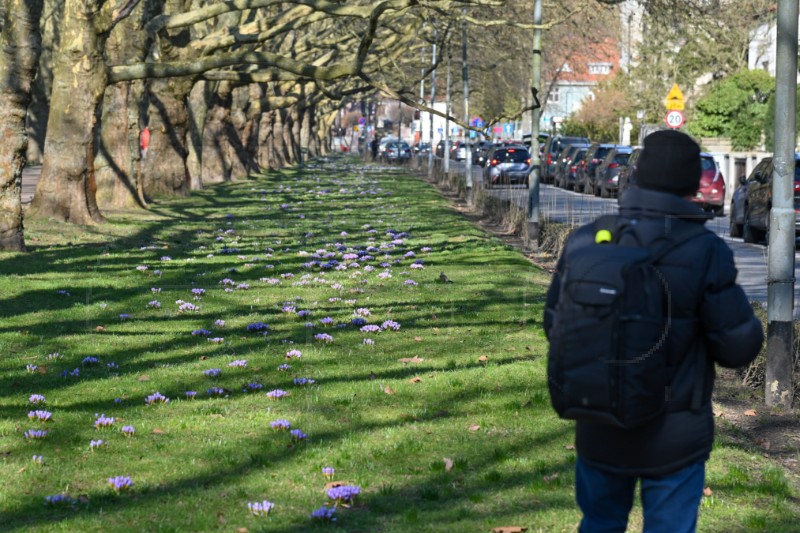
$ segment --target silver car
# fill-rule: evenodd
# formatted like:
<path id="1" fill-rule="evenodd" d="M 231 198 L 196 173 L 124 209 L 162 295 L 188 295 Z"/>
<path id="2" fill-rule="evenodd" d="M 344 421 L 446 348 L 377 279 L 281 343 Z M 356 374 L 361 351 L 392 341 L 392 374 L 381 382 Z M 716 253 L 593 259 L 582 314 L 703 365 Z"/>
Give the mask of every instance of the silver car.
<path id="1" fill-rule="evenodd" d="M 497 185 L 523 184 L 527 187 L 531 165 L 531 154 L 525 146 L 513 146 L 509 147 L 497 147 L 488 154 L 484 170 L 484 187 L 489 189 Z"/>

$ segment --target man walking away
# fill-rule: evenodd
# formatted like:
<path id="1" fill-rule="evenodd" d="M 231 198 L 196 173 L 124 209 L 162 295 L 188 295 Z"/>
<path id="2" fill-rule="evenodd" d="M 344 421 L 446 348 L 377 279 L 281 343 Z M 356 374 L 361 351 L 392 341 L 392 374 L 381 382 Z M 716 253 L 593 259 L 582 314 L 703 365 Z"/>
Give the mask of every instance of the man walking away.
<path id="1" fill-rule="evenodd" d="M 705 464 L 713 447 L 714 427 L 711 399 L 715 376 L 714 363 L 732 368 L 748 365 L 757 355 L 764 339 L 762 328 L 737 280 L 732 251 L 722 239 L 702 227 L 709 217 L 689 200 L 698 190 L 701 171 L 700 148 L 690 137 L 678 131 L 668 130 L 649 134 L 634 172 L 637 185 L 621 197 L 619 217 L 580 227 L 567 242 L 548 291 L 544 325 L 551 347 L 548 369 L 558 366 L 592 340 L 583 339 L 565 313 L 567 298 L 581 285 L 574 272 L 588 272 L 592 257 L 582 254 L 582 270 L 569 263 L 576 249 L 608 250 L 644 248 L 649 255 L 649 266 L 665 286 L 666 316 L 664 334 L 656 346 L 639 348 L 641 356 L 626 359 L 614 350 L 638 334 L 635 329 L 598 348 L 602 353 L 588 364 L 603 364 L 612 373 L 603 375 L 570 371 L 548 376 L 554 407 L 560 391 L 570 391 L 588 404 L 596 400 L 593 392 L 607 389 L 622 401 L 649 393 L 646 389 L 632 392 L 617 385 L 613 376 L 626 374 L 629 385 L 641 364 L 652 364 L 655 357 L 664 357 L 662 406 L 650 417 L 637 424 L 611 423 L 599 416 L 564 416 L 576 420 L 576 500 L 583 514 L 580 533 L 625 532 L 636 485 L 640 481 L 645 533 L 694 533 L 705 479 Z M 615 290 L 599 287 L 593 297 L 597 301 L 612 298 Z M 568 381 L 569 376 L 585 376 L 589 386 Z M 570 330 L 571 338 L 563 338 L 565 330 Z M 579 312 L 581 305 L 568 307 Z M 608 403 L 619 408 L 617 400 Z M 558 376 L 567 376 L 561 384 Z"/>

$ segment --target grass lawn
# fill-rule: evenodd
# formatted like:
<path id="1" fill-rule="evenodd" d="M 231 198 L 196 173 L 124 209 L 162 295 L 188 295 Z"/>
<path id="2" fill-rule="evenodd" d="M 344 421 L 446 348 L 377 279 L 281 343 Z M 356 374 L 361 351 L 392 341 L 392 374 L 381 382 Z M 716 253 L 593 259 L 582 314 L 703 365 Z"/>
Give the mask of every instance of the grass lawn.
<path id="1" fill-rule="evenodd" d="M 559 420 L 550 409 L 545 380 L 546 343 L 540 324 L 548 275 L 531 265 L 522 254 L 455 213 L 431 186 L 401 170 L 361 166 L 356 160 L 346 159 L 263 175 L 158 203 L 147 213 L 111 213 L 109 225 L 85 228 L 35 221 L 25 223 L 30 254 L 0 254 L 0 528 L 4 531 L 223 531 L 474 532 L 515 525 L 543 532 L 575 531 L 580 517 L 573 500 L 572 424 Z M 789 531 L 796 527 L 796 491 L 780 466 L 735 442 L 721 440 L 707 470 L 712 494 L 703 499 L 699 531 Z M 333 482 L 361 489 L 350 501 L 339 501 L 331 521 L 310 517 L 313 511 L 335 506 L 325 485 Z M 250 513 L 247 504 L 266 501 L 275 505 L 266 517 Z M 116 491 L 108 481 L 118 475 L 127 478 Z M 634 513 L 631 531 L 641 522 Z"/>

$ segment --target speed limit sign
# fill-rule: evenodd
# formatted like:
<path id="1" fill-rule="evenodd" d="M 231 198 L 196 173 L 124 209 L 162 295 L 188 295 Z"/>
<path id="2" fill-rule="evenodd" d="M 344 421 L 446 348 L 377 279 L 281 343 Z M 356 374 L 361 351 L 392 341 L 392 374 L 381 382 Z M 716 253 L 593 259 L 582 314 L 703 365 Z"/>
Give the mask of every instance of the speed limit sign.
<path id="1" fill-rule="evenodd" d="M 666 113 L 665 120 L 666 124 L 671 128 L 676 129 L 681 127 L 684 123 L 684 117 L 683 113 L 679 110 L 671 110 Z"/>

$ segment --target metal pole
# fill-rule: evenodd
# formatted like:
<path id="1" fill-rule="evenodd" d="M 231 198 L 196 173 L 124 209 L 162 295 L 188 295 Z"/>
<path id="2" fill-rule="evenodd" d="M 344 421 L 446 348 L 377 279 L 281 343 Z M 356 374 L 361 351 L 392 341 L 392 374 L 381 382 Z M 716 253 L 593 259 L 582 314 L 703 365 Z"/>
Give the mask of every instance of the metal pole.
<path id="1" fill-rule="evenodd" d="M 463 13 L 464 17 L 462 27 L 462 73 L 464 104 L 464 124 L 469 125 L 469 92 L 468 75 L 467 52 L 467 8 L 463 7 Z M 469 130 L 464 129 L 465 155 L 466 202 L 468 206 L 472 206 L 473 202 L 473 187 L 471 150 L 469 138 Z"/>
<path id="2" fill-rule="evenodd" d="M 532 109 L 531 118 L 531 172 L 529 178 L 528 212 L 527 233 L 527 245 L 529 249 L 538 250 L 540 209 L 540 171 L 541 163 L 539 147 L 539 134 L 540 108 Z M 532 79 L 531 84 L 533 97 L 533 90 L 541 87 L 541 38 L 542 0 L 535 0 L 534 7 L 534 21 Z"/>
<path id="3" fill-rule="evenodd" d="M 796 135 L 796 109 L 798 34 L 798 0 L 780 0 L 778 4 L 777 25 L 777 42 L 774 169 L 772 188 L 772 207 L 770 213 L 768 260 L 768 313 L 765 400 L 768 406 L 791 407 L 793 390 L 792 385 L 793 355 L 793 311 L 795 240 L 794 182 Z"/>
<path id="4" fill-rule="evenodd" d="M 434 133 L 433 114 L 429 113 L 430 122 L 429 133 L 429 139 L 431 147 L 428 156 L 428 176 L 432 178 L 433 172 L 433 143 Z M 436 71 L 434 68 L 431 73 L 431 84 L 430 107 L 434 108 L 436 89 Z M 432 47 L 432 58 L 431 62 L 434 66 L 436 59 L 436 53 L 437 47 L 436 40 L 438 31 L 434 30 L 434 41 Z"/>
<path id="5" fill-rule="evenodd" d="M 448 48 L 448 62 L 447 69 L 446 92 L 446 113 L 447 117 L 445 122 L 444 143 L 443 147 L 444 169 L 445 178 L 449 176 L 449 167 L 450 129 L 450 122 L 449 117 L 451 113 L 451 61 L 452 57 Z"/>

